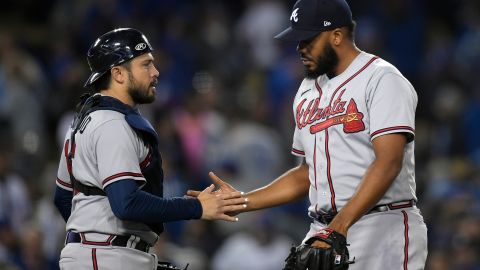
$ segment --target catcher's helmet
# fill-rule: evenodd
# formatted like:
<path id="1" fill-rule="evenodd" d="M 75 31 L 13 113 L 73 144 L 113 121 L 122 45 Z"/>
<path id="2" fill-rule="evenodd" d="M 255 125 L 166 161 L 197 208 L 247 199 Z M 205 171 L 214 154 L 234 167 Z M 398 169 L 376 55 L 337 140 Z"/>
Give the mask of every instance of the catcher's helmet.
<path id="1" fill-rule="evenodd" d="M 138 30 L 130 28 L 119 28 L 104 34 L 97 39 L 88 50 L 87 57 L 88 63 L 92 72 L 85 84 L 84 87 L 89 87 L 99 78 L 113 67 L 145 53 L 147 53 L 153 50 L 147 38 Z"/>

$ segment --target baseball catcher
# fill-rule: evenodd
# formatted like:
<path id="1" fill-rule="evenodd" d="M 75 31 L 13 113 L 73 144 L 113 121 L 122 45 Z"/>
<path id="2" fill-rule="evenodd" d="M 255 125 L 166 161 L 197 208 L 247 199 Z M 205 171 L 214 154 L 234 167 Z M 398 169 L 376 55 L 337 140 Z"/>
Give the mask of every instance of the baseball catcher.
<path id="1" fill-rule="evenodd" d="M 84 86 L 96 94 L 83 96 L 72 124 L 66 133 L 60 159 L 56 181 L 55 204 L 67 223 L 65 245 L 60 255 L 59 268 L 63 270 L 103 269 L 181 270 L 168 263 L 158 263 L 151 249 L 163 231 L 165 222 L 194 219 L 218 219 L 237 221 L 224 213 L 244 208 L 245 199 L 238 193 L 219 195 L 213 193 L 214 184 L 207 188 L 196 198 L 175 197 L 165 198 L 163 194 L 163 172 L 157 131 L 140 113 L 138 105 L 154 102 L 159 73 L 154 63 L 153 49 L 144 34 L 133 28 L 118 28 L 101 35 L 88 50 L 87 59 L 92 72 Z"/>

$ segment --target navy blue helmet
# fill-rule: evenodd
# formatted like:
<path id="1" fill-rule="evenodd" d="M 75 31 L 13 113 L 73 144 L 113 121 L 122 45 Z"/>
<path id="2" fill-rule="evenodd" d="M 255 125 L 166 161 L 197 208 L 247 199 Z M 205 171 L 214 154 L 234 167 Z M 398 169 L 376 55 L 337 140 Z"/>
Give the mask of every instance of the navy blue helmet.
<path id="1" fill-rule="evenodd" d="M 97 39 L 88 50 L 87 57 L 88 63 L 92 72 L 84 86 L 89 87 L 99 78 L 107 72 L 113 67 L 123 63 L 142 54 L 150 52 L 153 50 L 149 42 L 143 33 L 135 29 L 129 28 L 119 28 L 104 34 Z"/>

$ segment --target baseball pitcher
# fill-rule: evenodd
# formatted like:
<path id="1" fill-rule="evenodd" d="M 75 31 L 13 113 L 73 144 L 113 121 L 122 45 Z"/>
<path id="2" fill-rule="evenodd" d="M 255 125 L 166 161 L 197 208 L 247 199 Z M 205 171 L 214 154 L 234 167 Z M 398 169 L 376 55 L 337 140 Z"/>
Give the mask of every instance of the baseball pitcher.
<path id="1" fill-rule="evenodd" d="M 292 153 L 303 158 L 303 164 L 288 171 L 268 185 L 245 194 L 249 202 L 246 212 L 287 203 L 308 194 L 310 201 L 308 213 L 312 220 L 310 228 L 302 244 L 292 250 L 286 261 L 285 270 L 323 269 L 387 270 L 415 270 L 424 269 L 427 253 L 427 229 L 419 210 L 416 206 L 414 157 L 415 113 L 417 102 L 417 95 L 412 85 L 394 66 L 378 57 L 362 51 L 356 47 L 354 40 L 355 23 L 349 6 L 344 0 L 298 0 L 294 6 L 290 18 L 290 26 L 275 38 L 298 43 L 297 50 L 305 70 L 305 77 L 298 90 L 293 103 L 293 112 L 296 124 L 293 139 Z M 221 186 L 221 191 L 230 192 L 236 190 L 211 173 L 212 180 Z M 190 196 L 199 192 L 189 191 Z"/>

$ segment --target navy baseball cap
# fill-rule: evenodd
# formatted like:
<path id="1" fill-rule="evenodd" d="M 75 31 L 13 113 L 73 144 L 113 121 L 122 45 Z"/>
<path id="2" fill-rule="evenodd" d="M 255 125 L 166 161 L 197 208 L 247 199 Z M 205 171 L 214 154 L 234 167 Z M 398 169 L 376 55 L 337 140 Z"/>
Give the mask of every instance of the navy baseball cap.
<path id="1" fill-rule="evenodd" d="M 352 14 L 349 6 L 345 0 L 298 0 L 294 6 L 290 18 L 291 26 L 286 29 L 274 37 L 277 39 L 288 41 L 300 41 L 309 39 L 321 32 L 332 30 L 336 28 L 348 25 L 352 22 Z"/>

